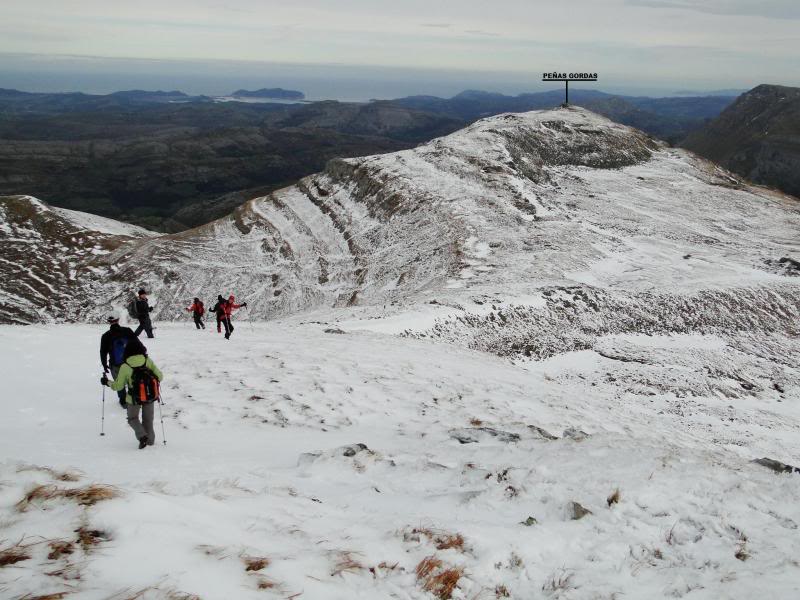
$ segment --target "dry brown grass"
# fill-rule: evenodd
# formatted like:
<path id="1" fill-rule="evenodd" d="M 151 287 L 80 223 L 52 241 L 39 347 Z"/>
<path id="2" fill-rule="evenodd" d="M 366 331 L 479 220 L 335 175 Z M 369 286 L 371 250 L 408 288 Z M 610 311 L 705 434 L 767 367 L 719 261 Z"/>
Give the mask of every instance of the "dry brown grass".
<path id="1" fill-rule="evenodd" d="M 56 593 L 41 595 L 33 596 L 29 594 L 21 597 L 19 600 L 61 600 L 67 596 L 71 592 L 58 592 Z"/>
<path id="2" fill-rule="evenodd" d="M 263 577 L 259 577 L 257 584 L 257 588 L 260 590 L 265 590 L 274 588 L 276 586 L 275 582 Z"/>
<path id="3" fill-rule="evenodd" d="M 17 511 L 24 512 L 33 502 L 43 502 L 56 499 L 66 499 L 73 500 L 81 506 L 91 506 L 101 501 L 112 499 L 119 495 L 116 489 L 111 486 L 95 484 L 78 488 L 60 488 L 54 484 L 38 485 L 28 492 L 16 505 Z"/>
<path id="4" fill-rule="evenodd" d="M 454 549 L 463 553 L 464 549 L 465 540 L 461 534 L 453 534 L 445 531 L 428 528 L 413 528 L 410 534 L 404 535 L 405 541 L 419 541 L 421 535 L 426 538 L 439 550 Z"/>
<path id="5" fill-rule="evenodd" d="M 399 566 L 399 563 L 390 564 L 385 561 L 383 561 L 376 566 L 369 567 L 369 570 L 372 575 L 376 580 L 381 572 L 391 572 L 397 570 Z M 400 571 L 404 570 L 401 566 Z"/>
<path id="6" fill-rule="evenodd" d="M 459 581 L 463 574 L 463 569 L 454 567 L 444 568 L 443 562 L 434 556 L 429 556 L 422 560 L 417 566 L 415 570 L 418 582 L 422 585 L 423 589 L 441 600 L 449 600 Z"/>
<path id="7" fill-rule="evenodd" d="M 31 556 L 28 550 L 29 545 L 24 545 L 19 542 L 15 544 L 0 550 L 0 568 L 15 564 L 22 561 L 29 560 Z"/>
<path id="8" fill-rule="evenodd" d="M 483 421 L 477 418 L 473 418 L 468 422 L 473 426 L 478 427 L 482 425 L 483 425 Z"/>
<path id="9" fill-rule="evenodd" d="M 262 557 L 243 556 L 242 559 L 245 564 L 245 570 L 248 572 L 255 572 L 260 571 L 267 567 L 270 563 L 269 559 Z"/>
<path id="10" fill-rule="evenodd" d="M 607 503 L 609 507 L 620 502 L 621 497 L 621 493 L 618 487 L 607 497 Z"/>
<path id="11" fill-rule="evenodd" d="M 65 555 L 71 555 L 74 551 L 74 546 L 72 542 L 65 540 L 53 540 L 48 543 L 50 550 L 48 557 L 49 560 L 57 560 Z"/>
<path id="12" fill-rule="evenodd" d="M 83 526 L 75 530 L 78 535 L 78 542 L 86 553 L 89 553 L 93 548 L 101 543 L 112 539 L 111 535 L 107 532 L 102 530 L 88 528 L 88 527 Z"/>
<path id="13" fill-rule="evenodd" d="M 508 598 L 511 596 L 510 593 L 505 585 L 498 585 L 495 589 L 495 598 Z"/>
<path id="14" fill-rule="evenodd" d="M 331 574 L 332 576 L 339 575 L 345 572 L 354 572 L 365 569 L 365 567 L 353 557 L 351 552 L 347 551 L 343 551 L 338 553 L 337 554 L 337 560 Z"/>
<path id="15" fill-rule="evenodd" d="M 434 556 L 429 556 L 422 560 L 416 567 L 415 572 L 418 580 L 426 579 L 436 570 L 442 567 L 443 562 Z"/>
<path id="16" fill-rule="evenodd" d="M 41 472 L 46 473 L 56 480 L 66 482 L 77 482 L 80 478 L 80 474 L 68 471 L 59 471 L 49 467 L 45 467 L 34 465 L 24 465 L 17 468 L 17 473 L 30 472 Z"/>

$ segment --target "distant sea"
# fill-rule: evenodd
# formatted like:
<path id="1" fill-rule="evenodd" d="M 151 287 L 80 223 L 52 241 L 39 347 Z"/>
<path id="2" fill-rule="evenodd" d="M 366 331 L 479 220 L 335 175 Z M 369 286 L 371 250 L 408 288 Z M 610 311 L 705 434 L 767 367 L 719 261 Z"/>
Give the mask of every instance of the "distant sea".
<path id="1" fill-rule="evenodd" d="M 103 94 L 132 89 L 173 91 L 177 90 L 193 95 L 227 96 L 237 89 L 254 89 L 280 87 L 303 92 L 308 100 L 332 100 L 362 102 L 374 99 L 390 99 L 413 95 L 427 95 L 450 97 L 470 88 L 513 95 L 554 89 L 553 84 L 542 84 L 540 72 L 521 73 L 445 71 L 341 65 L 313 65 L 248 62 L 156 60 L 0 54 L 0 87 L 32 92 L 76 92 Z M 637 95 L 676 95 L 671 89 L 680 89 L 684 84 L 661 88 L 634 86 L 603 79 L 597 84 L 579 84 L 583 87 L 614 93 Z"/>

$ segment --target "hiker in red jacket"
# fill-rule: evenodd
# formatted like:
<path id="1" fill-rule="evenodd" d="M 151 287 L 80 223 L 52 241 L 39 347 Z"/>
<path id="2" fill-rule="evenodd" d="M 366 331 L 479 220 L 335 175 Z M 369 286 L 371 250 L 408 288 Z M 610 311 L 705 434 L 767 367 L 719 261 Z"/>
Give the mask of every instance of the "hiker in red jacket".
<path id="1" fill-rule="evenodd" d="M 202 318 L 205 312 L 204 303 L 198 299 L 200 298 L 195 297 L 192 304 L 185 310 L 192 312 L 195 325 L 197 329 L 205 329 L 205 325 Z"/>
<path id="2" fill-rule="evenodd" d="M 234 295 L 230 295 L 227 301 L 224 302 L 224 317 L 222 322 L 226 330 L 225 337 L 226 339 L 230 339 L 230 337 L 233 332 L 234 328 L 231 321 L 231 317 L 233 310 L 243 307 L 247 307 L 247 302 L 243 302 L 242 304 L 236 304 Z"/>

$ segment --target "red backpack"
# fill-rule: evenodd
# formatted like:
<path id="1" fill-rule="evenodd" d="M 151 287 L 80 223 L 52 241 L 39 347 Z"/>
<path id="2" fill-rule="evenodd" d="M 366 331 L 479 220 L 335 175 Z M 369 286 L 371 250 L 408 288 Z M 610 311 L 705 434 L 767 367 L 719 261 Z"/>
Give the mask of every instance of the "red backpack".
<path id="1" fill-rule="evenodd" d="M 205 311 L 204 305 L 202 301 L 198 301 L 196 304 L 196 309 L 197 313 L 201 316 L 204 315 Z"/>

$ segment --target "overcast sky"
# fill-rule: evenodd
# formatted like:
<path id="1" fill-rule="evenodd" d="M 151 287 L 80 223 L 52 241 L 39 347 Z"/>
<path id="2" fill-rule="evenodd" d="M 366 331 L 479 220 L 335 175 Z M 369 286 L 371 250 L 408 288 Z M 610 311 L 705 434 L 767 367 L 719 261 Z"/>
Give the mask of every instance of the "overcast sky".
<path id="1" fill-rule="evenodd" d="M 89 0 L 0 0 L 0 52 L 161 59 L 216 59 L 302 63 L 317 63 L 539 73 L 548 70 L 586 70 L 599 72 L 602 81 L 664 81 L 673 86 L 743 87 L 762 82 L 800 85 L 800 0 L 504 0 L 143 0 L 127 1 Z"/>

